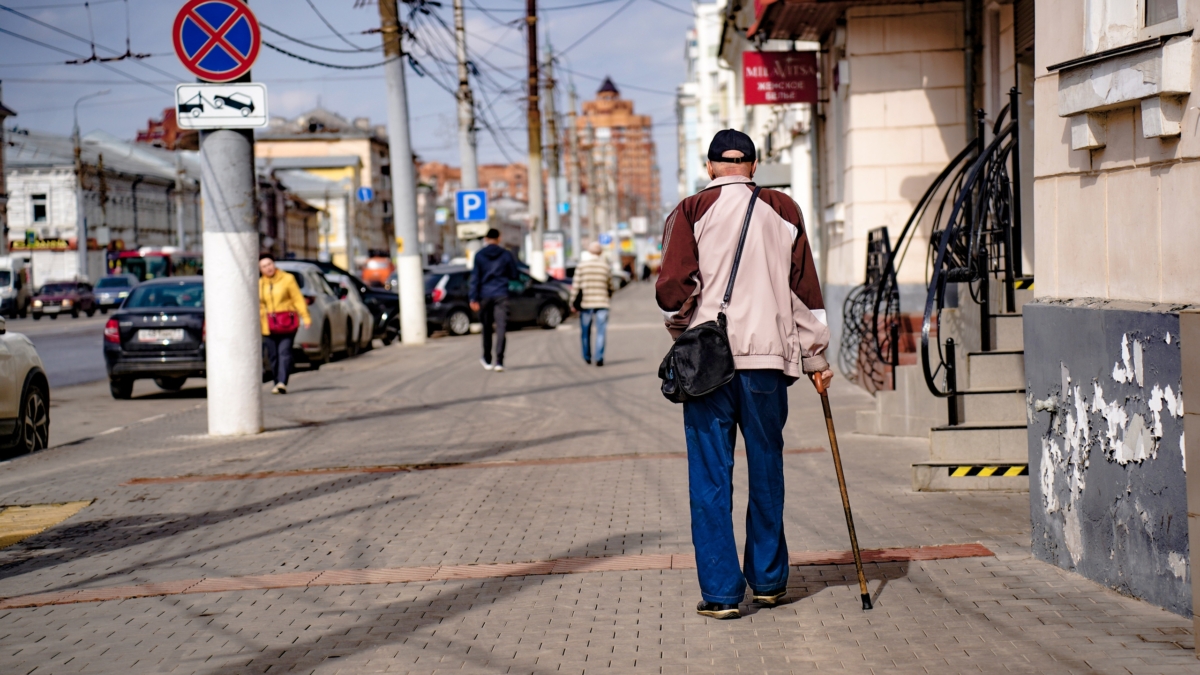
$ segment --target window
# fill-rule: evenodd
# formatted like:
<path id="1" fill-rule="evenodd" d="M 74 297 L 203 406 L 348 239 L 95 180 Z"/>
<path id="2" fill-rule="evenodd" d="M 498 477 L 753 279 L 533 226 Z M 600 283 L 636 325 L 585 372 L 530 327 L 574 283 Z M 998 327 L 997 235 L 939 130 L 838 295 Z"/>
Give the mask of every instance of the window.
<path id="1" fill-rule="evenodd" d="M 1147 27 L 1151 26 L 1179 18 L 1179 13 L 1178 0 L 1145 0 L 1145 24 Z"/>
<path id="2" fill-rule="evenodd" d="M 47 194 L 31 194 L 32 218 L 32 222 L 39 223 L 43 223 L 47 221 L 48 213 Z"/>

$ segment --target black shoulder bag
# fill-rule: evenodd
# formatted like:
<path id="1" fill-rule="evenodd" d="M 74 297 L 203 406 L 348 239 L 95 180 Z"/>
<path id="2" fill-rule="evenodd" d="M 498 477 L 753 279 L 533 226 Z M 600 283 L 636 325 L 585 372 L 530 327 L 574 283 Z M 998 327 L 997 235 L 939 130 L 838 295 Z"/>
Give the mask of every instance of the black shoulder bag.
<path id="1" fill-rule="evenodd" d="M 676 403 L 705 396 L 732 380 L 735 373 L 735 366 L 727 332 L 727 320 L 725 312 L 730 301 L 751 218 L 761 188 L 755 186 L 745 217 L 728 282 L 716 321 L 708 321 L 690 328 L 678 337 L 660 365 L 659 376 L 662 381 L 661 391 L 665 398 Z"/>

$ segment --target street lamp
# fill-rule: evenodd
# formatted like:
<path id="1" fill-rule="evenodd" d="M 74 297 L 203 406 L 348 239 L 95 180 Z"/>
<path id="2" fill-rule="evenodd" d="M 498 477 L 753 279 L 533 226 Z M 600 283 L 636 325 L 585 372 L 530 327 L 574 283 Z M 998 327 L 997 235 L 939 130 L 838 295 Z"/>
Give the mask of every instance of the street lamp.
<path id="1" fill-rule="evenodd" d="M 85 95 L 76 100 L 73 107 L 73 128 L 72 135 L 76 180 L 76 234 L 78 258 L 78 269 L 77 278 L 87 279 L 87 242 L 86 221 L 84 209 L 82 178 L 83 170 L 82 166 L 80 130 L 78 120 L 78 108 L 80 103 L 88 99 L 109 94 L 111 90 L 107 89 Z"/>

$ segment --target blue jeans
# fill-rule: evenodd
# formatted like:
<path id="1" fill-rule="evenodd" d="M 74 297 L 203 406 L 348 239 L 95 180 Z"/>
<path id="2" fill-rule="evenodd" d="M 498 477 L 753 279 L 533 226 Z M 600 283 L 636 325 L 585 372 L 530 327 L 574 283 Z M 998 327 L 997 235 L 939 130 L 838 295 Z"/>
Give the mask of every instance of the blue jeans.
<path id="1" fill-rule="evenodd" d="M 687 447 L 692 536 L 702 597 L 705 601 L 729 604 L 741 602 L 747 582 L 756 594 L 769 595 L 785 590 L 788 577 L 788 555 L 783 526 L 784 489 L 782 432 L 787 418 L 787 388 L 789 381 L 780 370 L 738 370 L 733 380 L 709 395 L 683 404 Z M 736 434 L 739 425 L 745 441 L 749 483 L 744 554 L 744 573 L 738 559 L 732 519 L 732 480 Z"/>
<path id="2" fill-rule="evenodd" d="M 592 360 L 591 337 L 591 327 L 594 320 L 596 326 L 595 355 L 596 360 L 603 360 L 606 340 L 606 331 L 609 309 L 584 309 L 580 311 L 580 321 L 582 337 L 582 355 L 585 360 Z"/>

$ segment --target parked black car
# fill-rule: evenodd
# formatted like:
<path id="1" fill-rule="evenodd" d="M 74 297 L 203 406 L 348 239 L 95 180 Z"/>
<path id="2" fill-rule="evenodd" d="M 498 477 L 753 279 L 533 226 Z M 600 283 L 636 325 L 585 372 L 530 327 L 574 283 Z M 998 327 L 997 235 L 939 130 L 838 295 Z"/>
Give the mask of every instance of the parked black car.
<path id="1" fill-rule="evenodd" d="M 364 302 L 374 317 L 374 338 L 380 339 L 386 347 L 399 337 L 400 326 L 398 312 L 399 302 L 397 292 L 367 285 L 362 279 L 337 266 L 330 262 L 311 259 L 297 259 L 297 261 L 311 263 L 319 267 L 323 274 L 345 275 L 354 282 Z"/>
<path id="2" fill-rule="evenodd" d="M 176 391 L 182 388 L 188 377 L 203 377 L 205 372 L 205 334 L 203 277 L 168 277 L 144 282 L 133 289 L 122 306 L 105 324 L 103 348 L 112 396 L 117 399 L 130 399 L 135 380 L 152 378 L 159 387 L 168 391 Z"/>
<path id="3" fill-rule="evenodd" d="M 460 265 L 444 265 L 427 268 L 425 278 L 427 320 L 430 330 L 445 330 L 455 336 L 469 333 L 470 324 L 479 321 L 479 317 L 469 307 L 469 288 L 470 270 Z M 569 313 L 569 292 L 563 283 L 553 280 L 538 283 L 522 270 L 519 280 L 509 282 L 509 320 L 511 324 L 535 324 L 548 329 L 556 328 Z"/>

